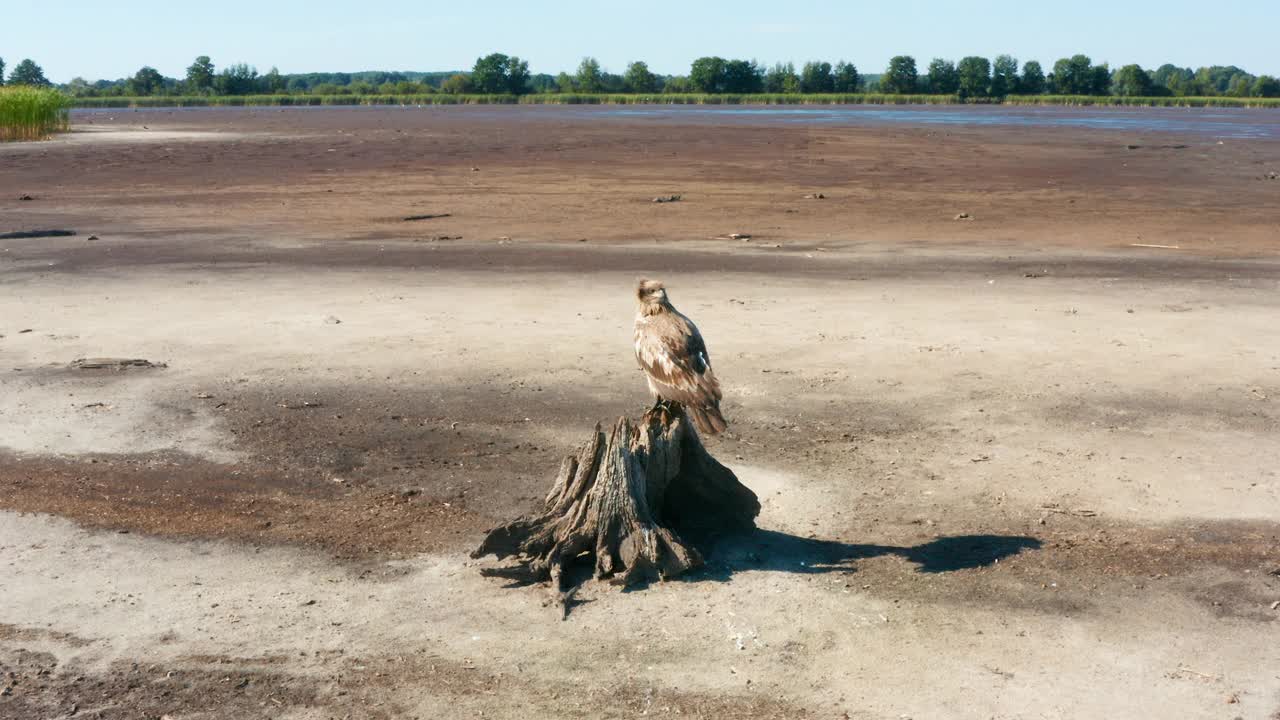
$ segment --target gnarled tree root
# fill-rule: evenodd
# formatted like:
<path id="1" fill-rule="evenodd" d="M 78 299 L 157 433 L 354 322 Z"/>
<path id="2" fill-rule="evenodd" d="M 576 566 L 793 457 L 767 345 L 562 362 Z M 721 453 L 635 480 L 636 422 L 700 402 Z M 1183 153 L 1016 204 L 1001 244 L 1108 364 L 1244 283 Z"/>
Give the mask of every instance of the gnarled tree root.
<path id="1" fill-rule="evenodd" d="M 563 605 L 573 592 L 565 578 L 565 568 L 589 555 L 594 556 L 594 576 L 624 586 L 645 580 L 673 578 L 703 563 L 699 551 L 680 538 L 678 531 L 751 530 L 761 505 L 754 493 L 739 482 L 733 473 L 709 455 L 680 406 L 657 406 L 636 423 L 621 416 L 607 437 L 598 424 L 590 440 L 565 459 L 540 514 L 524 517 L 490 531 L 472 557 L 494 554 L 500 558 L 517 557 L 515 566 L 482 570 L 483 574 L 530 582 L 551 580 Z"/>

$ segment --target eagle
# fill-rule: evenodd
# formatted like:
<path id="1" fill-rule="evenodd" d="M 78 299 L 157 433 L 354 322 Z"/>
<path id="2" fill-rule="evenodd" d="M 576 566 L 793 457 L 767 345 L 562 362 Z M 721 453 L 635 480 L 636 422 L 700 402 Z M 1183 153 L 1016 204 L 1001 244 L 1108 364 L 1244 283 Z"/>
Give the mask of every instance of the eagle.
<path id="1" fill-rule="evenodd" d="M 646 376 L 649 388 L 656 398 L 655 407 L 667 402 L 680 404 L 699 431 L 707 434 L 717 434 L 725 430 L 727 425 L 719 407 L 722 396 L 718 381 L 713 371 L 703 338 L 692 321 L 673 307 L 662 282 L 640 279 L 637 290 L 638 305 L 634 334 L 636 359 Z"/>

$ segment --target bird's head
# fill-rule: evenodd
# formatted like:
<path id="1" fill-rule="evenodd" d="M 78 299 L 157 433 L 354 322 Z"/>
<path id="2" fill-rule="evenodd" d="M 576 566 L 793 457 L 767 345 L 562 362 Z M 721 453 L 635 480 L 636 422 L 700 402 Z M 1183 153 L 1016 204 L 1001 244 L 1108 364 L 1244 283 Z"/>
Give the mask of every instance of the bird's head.
<path id="1" fill-rule="evenodd" d="M 662 282 L 654 280 L 642 279 L 639 280 L 637 291 L 637 298 L 641 306 L 654 308 L 667 305 L 668 301 L 666 290 Z"/>

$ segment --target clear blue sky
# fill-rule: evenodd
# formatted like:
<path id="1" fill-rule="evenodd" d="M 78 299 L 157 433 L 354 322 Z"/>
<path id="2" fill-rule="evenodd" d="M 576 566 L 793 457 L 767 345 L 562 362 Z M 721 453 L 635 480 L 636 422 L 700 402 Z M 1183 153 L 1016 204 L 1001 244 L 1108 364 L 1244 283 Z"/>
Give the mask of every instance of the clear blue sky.
<path id="1" fill-rule="evenodd" d="M 893 54 L 912 54 L 923 68 L 931 58 L 1010 53 L 1021 60 L 1038 59 L 1048 69 L 1057 58 L 1081 52 L 1115 67 L 1135 61 L 1150 69 L 1167 61 L 1183 66 L 1234 64 L 1256 74 L 1280 74 L 1280 0 L 1155 1 L 1137 0 L 1012 1 L 1000 3 L 908 0 L 863 2 L 762 0 L 606 3 L 571 0 L 563 2 L 372 0 L 338 2 L 331 0 L 209 0 L 197 3 L 175 0 L 56 0 L 42 3 L 13 1 L 0 10 L 0 54 L 11 69 L 21 58 L 32 57 L 56 83 L 79 75 L 91 80 L 124 77 L 149 64 L 168 76 L 180 77 L 196 54 L 210 54 L 218 68 L 238 61 L 254 65 L 264 72 L 274 64 L 283 72 L 385 70 L 444 70 L 469 68 L 478 56 L 496 50 L 528 59 L 532 72 L 572 71 L 583 56 L 595 56 L 608 71 L 621 72 L 629 60 L 644 59 L 656 73 L 686 73 L 693 58 L 710 54 L 762 61 L 852 60 L 862 72 L 881 72 Z"/>

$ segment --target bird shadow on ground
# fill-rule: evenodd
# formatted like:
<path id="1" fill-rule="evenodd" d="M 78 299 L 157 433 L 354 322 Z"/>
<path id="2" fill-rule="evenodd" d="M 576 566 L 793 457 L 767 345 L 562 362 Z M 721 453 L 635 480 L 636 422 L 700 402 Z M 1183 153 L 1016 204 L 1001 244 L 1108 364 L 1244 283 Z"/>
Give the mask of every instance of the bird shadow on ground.
<path id="1" fill-rule="evenodd" d="M 684 577 L 686 581 L 726 581 L 738 572 L 765 571 L 816 574 L 839 572 L 852 573 L 857 571 L 856 561 L 891 555 L 902 557 L 918 565 L 918 571 L 925 573 L 944 573 L 989 566 L 1021 552 L 1041 548 L 1042 542 L 1034 537 L 992 534 L 944 536 L 923 544 L 908 547 L 870 544 L 857 544 L 803 537 L 772 530 L 757 529 L 753 531 L 696 540 L 695 544 L 702 550 L 706 564 L 699 570 Z"/>
<path id="2" fill-rule="evenodd" d="M 755 530 L 710 536 L 694 531 L 684 533 L 685 538 L 703 554 L 704 566 L 676 578 L 675 582 L 728 582 L 737 572 L 764 571 L 812 574 L 857 572 L 856 561 L 887 556 L 899 556 L 917 564 L 919 573 L 945 573 L 994 565 L 1005 558 L 1042 547 L 1042 542 L 1034 537 L 990 534 L 944 536 L 916 546 L 861 544 L 802 537 L 773 530 Z M 585 553 L 578 561 L 568 564 L 555 602 L 562 610 L 562 619 L 567 619 L 572 609 L 592 600 L 577 598 L 577 592 L 591 579 L 594 563 L 585 561 L 590 555 Z M 623 593 L 644 591 L 656 580 L 649 579 L 624 587 Z M 529 578 L 510 583 L 506 587 L 519 587 L 537 582 Z"/>

